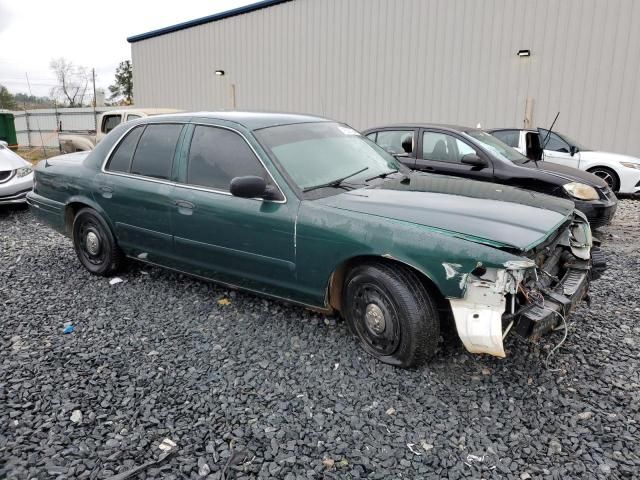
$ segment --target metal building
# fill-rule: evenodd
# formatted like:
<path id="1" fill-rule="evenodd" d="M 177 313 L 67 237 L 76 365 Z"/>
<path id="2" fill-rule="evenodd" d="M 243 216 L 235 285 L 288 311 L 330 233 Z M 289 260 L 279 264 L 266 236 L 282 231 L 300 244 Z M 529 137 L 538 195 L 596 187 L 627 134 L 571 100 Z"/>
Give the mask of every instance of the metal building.
<path id="1" fill-rule="evenodd" d="M 640 156 L 640 0 L 271 0 L 129 38 L 134 70 L 134 95 L 137 105 L 195 110 L 231 109 L 293 111 L 318 114 L 341 120 L 361 129 L 378 124 L 409 121 L 443 122 L 485 127 L 548 126 L 558 111 L 562 112 L 555 128 L 594 148 Z"/>

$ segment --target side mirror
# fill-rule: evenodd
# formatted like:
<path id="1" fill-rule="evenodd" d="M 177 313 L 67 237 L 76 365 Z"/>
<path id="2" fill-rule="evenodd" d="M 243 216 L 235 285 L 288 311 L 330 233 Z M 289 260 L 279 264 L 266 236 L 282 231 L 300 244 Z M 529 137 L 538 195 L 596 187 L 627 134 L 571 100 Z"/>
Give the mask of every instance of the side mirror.
<path id="1" fill-rule="evenodd" d="M 579 150 L 576 146 L 572 145 L 571 147 L 570 145 L 570 150 L 569 152 L 571 156 L 574 156 Z"/>
<path id="2" fill-rule="evenodd" d="M 488 165 L 487 161 L 475 154 L 466 154 L 461 159 L 461 163 L 469 165 L 476 167 L 483 168 L 487 167 Z"/>
<path id="3" fill-rule="evenodd" d="M 231 180 L 230 187 L 230 193 L 234 196 L 245 198 L 265 198 L 267 191 L 267 185 L 265 181 L 262 177 L 254 176 L 243 176 L 241 177 L 236 177 Z"/>

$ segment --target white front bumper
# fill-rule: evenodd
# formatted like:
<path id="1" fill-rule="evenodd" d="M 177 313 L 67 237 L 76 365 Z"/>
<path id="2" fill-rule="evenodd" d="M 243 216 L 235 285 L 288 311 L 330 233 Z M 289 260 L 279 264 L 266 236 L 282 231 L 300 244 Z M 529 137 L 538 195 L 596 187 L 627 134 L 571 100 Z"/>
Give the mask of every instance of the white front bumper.
<path id="1" fill-rule="evenodd" d="M 26 200 L 26 193 L 33 188 L 33 173 L 30 174 L 23 177 L 17 177 L 15 174 L 8 182 L 0 183 L 0 205 L 5 204 L 24 203 Z"/>
<path id="2" fill-rule="evenodd" d="M 627 194 L 640 193 L 640 185 L 638 185 L 640 181 L 640 170 L 625 167 L 623 175 L 620 175 L 620 186 L 619 193 Z"/>

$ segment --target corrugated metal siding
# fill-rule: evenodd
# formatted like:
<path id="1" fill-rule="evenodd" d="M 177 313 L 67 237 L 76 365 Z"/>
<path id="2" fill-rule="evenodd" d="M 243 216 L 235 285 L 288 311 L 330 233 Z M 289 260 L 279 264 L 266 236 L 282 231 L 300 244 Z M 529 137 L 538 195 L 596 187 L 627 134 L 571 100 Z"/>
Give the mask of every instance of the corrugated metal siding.
<path id="1" fill-rule="evenodd" d="M 95 124 L 94 109 L 89 107 L 81 107 L 77 108 L 41 109 L 13 111 L 18 143 L 21 146 L 38 146 L 44 144 L 48 146 L 58 146 L 58 128 L 61 124 L 62 132 L 95 130 Z M 120 109 L 123 107 L 97 107 L 95 111 L 96 116 L 103 112 L 116 109 Z"/>
<path id="2" fill-rule="evenodd" d="M 426 121 L 491 126 L 522 126 L 526 97 L 534 98 L 534 125 L 549 126 L 557 111 L 561 112 L 556 128 L 591 147 L 640 156 L 640 94 L 637 87 L 640 76 L 640 2 L 630 0 L 298 0 L 132 44 L 135 98 L 139 106 L 172 107 L 193 110 L 229 109 L 231 83 L 236 87 L 236 109 L 293 111 L 318 114 L 342 120 L 360 129 L 379 124 L 408 121 Z M 526 59 L 515 56 L 518 49 L 530 49 L 533 55 Z M 225 69 L 226 76 L 214 76 L 215 69 Z"/>

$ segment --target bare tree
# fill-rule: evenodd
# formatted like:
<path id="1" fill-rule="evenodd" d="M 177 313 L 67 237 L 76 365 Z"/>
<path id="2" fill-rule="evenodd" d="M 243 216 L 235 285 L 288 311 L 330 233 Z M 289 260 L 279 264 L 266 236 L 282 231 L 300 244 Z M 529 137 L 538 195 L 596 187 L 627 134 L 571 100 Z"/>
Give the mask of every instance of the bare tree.
<path id="1" fill-rule="evenodd" d="M 90 76 L 86 67 L 81 66 L 77 66 L 63 57 L 57 59 L 53 59 L 50 63 L 50 67 L 56 75 L 58 85 L 51 90 L 51 97 L 57 99 L 71 107 L 82 106 L 90 81 Z"/>

